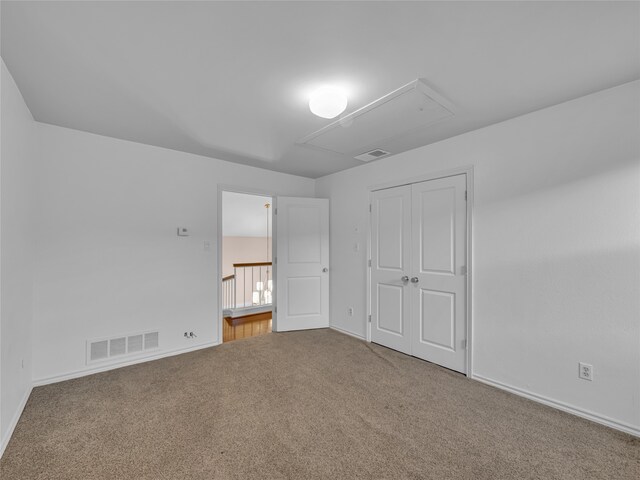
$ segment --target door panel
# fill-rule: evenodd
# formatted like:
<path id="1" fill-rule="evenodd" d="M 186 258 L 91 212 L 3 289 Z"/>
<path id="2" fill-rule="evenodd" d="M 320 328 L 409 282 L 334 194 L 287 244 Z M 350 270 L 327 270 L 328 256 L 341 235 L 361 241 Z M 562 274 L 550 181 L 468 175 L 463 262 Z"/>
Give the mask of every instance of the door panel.
<path id="1" fill-rule="evenodd" d="M 287 216 L 288 234 L 288 259 L 289 263 L 319 263 L 322 257 L 321 246 L 322 235 L 321 234 L 321 227 L 322 205 L 290 205 L 285 210 Z"/>
<path id="2" fill-rule="evenodd" d="M 276 288 L 277 310 L 274 317 L 274 331 L 283 331 L 329 327 L 329 209 L 328 199 L 277 197 L 276 232 L 276 271 L 277 279 Z"/>
<path id="3" fill-rule="evenodd" d="M 419 199 L 420 225 L 420 266 L 421 272 L 435 272 L 453 274 L 455 259 L 455 187 L 447 187 L 439 189 L 422 190 L 416 195 Z"/>
<path id="4" fill-rule="evenodd" d="M 420 289 L 421 301 L 421 310 L 418 316 L 420 320 L 420 341 L 425 344 L 428 344 L 453 351 L 455 351 L 455 294 L 448 292 L 440 292 Z"/>
<path id="5" fill-rule="evenodd" d="M 298 277 L 288 278 L 288 312 L 289 317 L 304 315 L 317 315 L 321 313 L 321 276 L 314 277 Z"/>
<path id="6" fill-rule="evenodd" d="M 382 331 L 400 336 L 404 336 L 404 324 L 403 320 L 405 316 L 404 308 L 404 286 L 381 284 L 378 284 L 378 293 L 377 328 Z"/>
<path id="7" fill-rule="evenodd" d="M 402 186 L 389 189 L 373 192 L 372 197 L 371 221 L 372 233 L 371 245 L 372 253 L 371 278 L 371 341 L 409 354 L 411 349 L 410 324 L 410 299 L 408 295 L 407 282 L 401 279 L 409 274 L 411 239 L 410 231 L 411 213 L 411 186 Z"/>
<path id="8" fill-rule="evenodd" d="M 403 196 L 391 196 L 378 200 L 377 206 L 378 210 L 377 213 L 378 219 L 382 219 L 384 226 L 377 231 L 378 250 L 377 248 L 378 267 L 382 269 L 401 271 L 405 268 L 404 250 L 403 239 L 406 235 L 403 214 L 403 210 L 408 208 L 407 201 Z"/>
<path id="9" fill-rule="evenodd" d="M 457 371 L 466 372 L 466 201 L 466 174 L 412 184 L 412 252 L 416 256 L 410 291 L 412 310 L 412 327 L 418 333 L 412 337 L 411 350 L 413 355 Z"/>

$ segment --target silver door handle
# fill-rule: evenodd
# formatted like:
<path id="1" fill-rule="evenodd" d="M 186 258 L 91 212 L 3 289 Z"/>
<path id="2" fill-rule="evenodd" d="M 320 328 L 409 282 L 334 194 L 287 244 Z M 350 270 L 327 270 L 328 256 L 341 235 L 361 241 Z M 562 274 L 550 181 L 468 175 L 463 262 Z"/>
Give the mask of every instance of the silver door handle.
<path id="1" fill-rule="evenodd" d="M 326 267 L 325 266 L 322 270 L 323 273 L 327 273 L 328 272 L 328 268 Z"/>
<path id="2" fill-rule="evenodd" d="M 412 283 L 418 283 L 419 281 L 418 277 L 412 277 L 411 280 Z"/>
<path id="3" fill-rule="evenodd" d="M 405 275 L 406 276 L 401 277 L 401 279 L 403 283 L 407 283 L 409 281 L 409 277 Z"/>

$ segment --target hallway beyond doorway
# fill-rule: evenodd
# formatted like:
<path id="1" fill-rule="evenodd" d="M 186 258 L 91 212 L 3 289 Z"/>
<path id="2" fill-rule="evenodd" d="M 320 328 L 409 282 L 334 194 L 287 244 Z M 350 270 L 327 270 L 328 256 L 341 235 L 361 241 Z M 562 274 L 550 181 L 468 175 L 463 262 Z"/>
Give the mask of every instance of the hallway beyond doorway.
<path id="1" fill-rule="evenodd" d="M 268 312 L 260 313 L 237 318 L 225 317 L 223 324 L 223 342 L 227 342 L 271 333 L 272 329 L 272 315 L 270 311 Z"/>
<path id="2" fill-rule="evenodd" d="M 223 342 L 270 333 L 272 329 L 272 312 L 274 285 L 272 258 L 272 234 L 271 230 L 272 200 L 271 196 L 226 191 L 222 191 L 222 227 L 221 250 L 222 277 L 221 288 L 222 318 L 222 336 Z"/>

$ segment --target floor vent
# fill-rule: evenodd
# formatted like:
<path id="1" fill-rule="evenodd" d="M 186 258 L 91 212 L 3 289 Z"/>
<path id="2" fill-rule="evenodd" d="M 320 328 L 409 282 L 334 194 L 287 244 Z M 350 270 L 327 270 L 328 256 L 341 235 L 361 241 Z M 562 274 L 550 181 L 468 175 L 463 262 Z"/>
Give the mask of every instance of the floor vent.
<path id="1" fill-rule="evenodd" d="M 366 162 L 385 156 L 390 154 L 390 152 L 380 149 L 375 149 L 368 152 L 363 153 L 354 157 L 356 159 Z"/>
<path id="2" fill-rule="evenodd" d="M 159 332 L 153 331 L 125 336 L 120 336 L 107 339 L 100 339 L 87 341 L 87 363 L 92 363 L 132 355 L 137 355 L 150 350 L 155 350 L 159 348 Z"/>

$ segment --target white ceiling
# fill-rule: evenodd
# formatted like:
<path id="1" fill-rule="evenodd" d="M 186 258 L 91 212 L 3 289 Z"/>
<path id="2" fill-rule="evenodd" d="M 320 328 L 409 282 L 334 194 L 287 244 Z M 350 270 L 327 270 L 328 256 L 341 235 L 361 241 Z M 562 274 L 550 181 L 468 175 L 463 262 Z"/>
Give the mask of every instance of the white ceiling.
<path id="1" fill-rule="evenodd" d="M 267 230 L 267 210 L 264 205 L 267 203 L 272 204 L 271 197 L 244 194 L 224 191 L 222 198 L 223 227 L 222 231 L 224 236 L 259 237 L 265 238 Z M 272 225 L 271 214 L 271 210 L 269 209 L 269 237 Z"/>
<path id="2" fill-rule="evenodd" d="M 354 159 L 295 145 L 295 141 L 331 122 L 309 113 L 306 94 L 315 86 L 328 82 L 343 84 L 350 91 L 348 113 L 421 76 L 457 107 L 455 118 L 421 130 L 407 140 L 417 147 L 576 97 L 640 78 L 640 2 L 245 2 L 2 2 L 1 53 L 33 114 L 38 121 L 300 175 L 316 177 L 361 164 Z"/>

